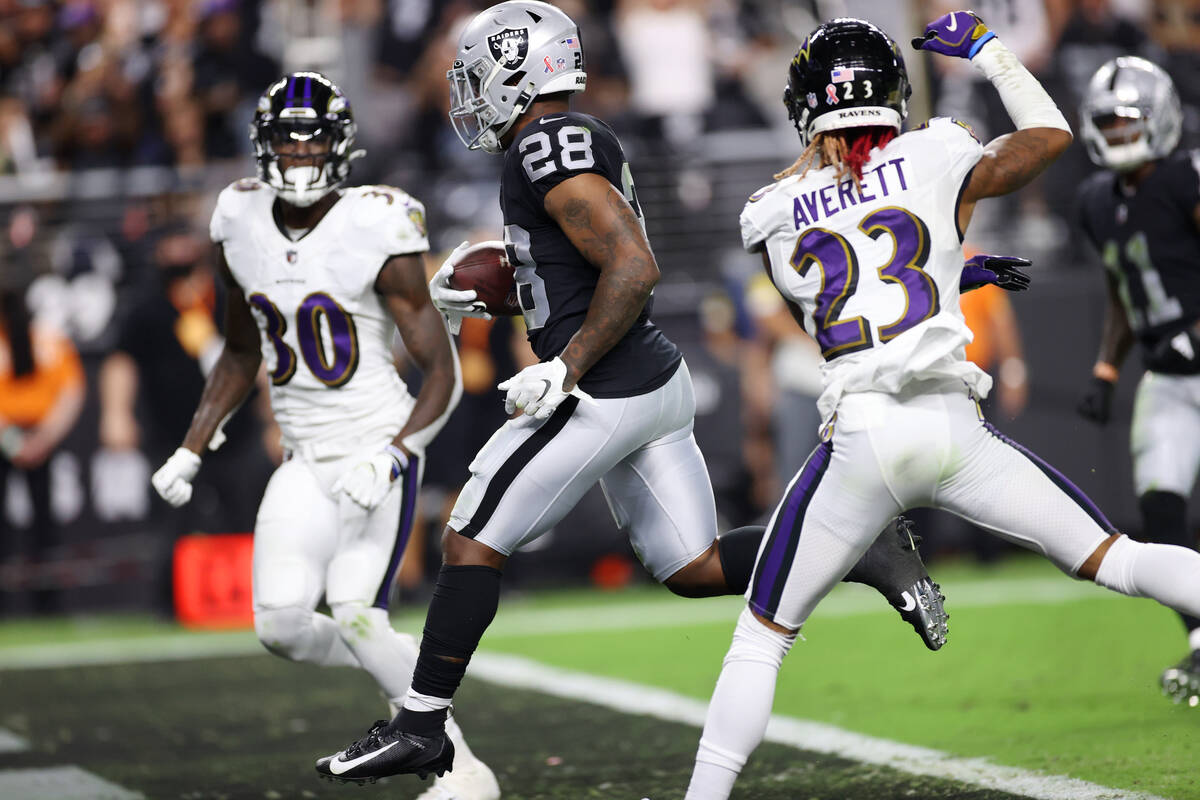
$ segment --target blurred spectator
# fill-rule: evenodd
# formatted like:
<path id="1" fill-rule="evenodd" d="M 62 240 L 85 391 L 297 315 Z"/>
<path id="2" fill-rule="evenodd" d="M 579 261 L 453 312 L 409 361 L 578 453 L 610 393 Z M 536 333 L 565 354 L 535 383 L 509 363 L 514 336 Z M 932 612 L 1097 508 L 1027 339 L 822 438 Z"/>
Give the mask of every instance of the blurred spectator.
<path id="1" fill-rule="evenodd" d="M 1200 147 L 1200 0 L 1154 0 L 1151 30 L 1155 41 L 1166 50 L 1166 60 L 1162 65 L 1172 77 L 1180 95 L 1184 110 L 1184 131 L 1182 144 L 1186 147 Z"/>
<path id="2" fill-rule="evenodd" d="M 744 400 L 742 388 L 745 344 L 734 327 L 736 313 L 733 301 L 723 292 L 714 292 L 702 298 L 698 312 L 702 336 L 699 347 L 687 347 L 687 365 L 692 377 L 696 404 L 694 434 L 707 466 L 717 507 L 719 530 L 726 530 L 745 524 L 770 505 L 775 498 L 763 502 L 749 491 L 754 476 L 747 467 L 746 447 L 751 440 L 746 434 L 748 418 L 744 411 Z"/>
<path id="3" fill-rule="evenodd" d="M 823 390 L 822 359 L 819 346 L 795 321 L 779 293 L 766 275 L 760 272 L 753 278 L 747 293 L 747 306 L 752 314 L 757 332 L 755 343 L 748 354 L 744 366 L 749 409 L 752 419 L 751 428 L 769 432 L 773 453 L 773 475 L 761 475 L 760 488 L 755 494 L 768 507 L 773 504 L 806 460 L 817 443 L 821 419 L 815 403 Z"/>
<path id="4" fill-rule="evenodd" d="M 627 110 L 628 92 L 626 73 L 621 54 L 617 47 L 610 14 L 600 13 L 596 10 L 597 3 L 586 0 L 562 0 L 556 4 L 575 21 L 580 31 L 580 38 L 584 44 L 588 77 L 587 92 L 572 97 L 572 109 L 597 116 L 618 127 Z"/>
<path id="5" fill-rule="evenodd" d="M 166 460 L 189 425 L 196 398 L 203 392 L 204 376 L 224 346 L 213 319 L 217 298 L 207 259 L 209 243 L 182 224 L 173 224 L 158 232 L 152 255 L 158 278 L 137 291 L 120 326 L 116 350 L 103 361 L 99 377 L 101 445 L 109 450 L 124 451 L 139 448 L 152 464 Z M 237 412 L 225 428 L 230 441 L 207 459 L 196 481 L 194 500 L 183 510 L 165 516 L 182 531 L 232 532 L 250 530 L 271 467 L 260 438 L 261 427 L 253 411 Z"/>
<path id="6" fill-rule="evenodd" d="M 7 559 L 25 549 L 34 568 L 46 564 L 46 554 L 58 543 L 57 529 L 52 513 L 50 485 L 50 458 L 74 425 L 83 407 L 86 389 L 80 359 L 69 339 L 45 325 L 34 325 L 25 301 L 25 290 L 33 271 L 30 249 L 37 228 L 33 211 L 22 207 L 13 214 L 7 232 L 7 252 L 0 270 L 0 531 L 0 559 Z M 24 476 L 32 510 L 26 549 L 17 546 L 15 525 L 11 525 L 7 500 L 15 493 L 9 477 L 14 470 Z M 57 611 L 57 591 L 42 587 L 32 593 L 35 612 Z"/>
<path id="7" fill-rule="evenodd" d="M 241 5 L 239 0 L 202 0 L 198 14 L 199 21 L 197 49 L 192 62 L 193 78 L 193 94 L 197 99 L 204 116 L 205 154 L 211 158 L 225 158 L 235 156 L 247 150 L 245 129 L 252 113 L 252 103 L 271 82 L 279 77 L 279 64 L 246 44 L 242 28 Z"/>
<path id="8" fill-rule="evenodd" d="M 704 13 L 705 4 L 696 0 L 620 0 L 615 23 L 618 44 L 629 79 L 630 109 L 640 120 L 640 134 L 646 143 L 668 148 L 691 145 L 704 129 L 704 117 L 714 102 L 715 62 L 714 42 Z"/>
<path id="9" fill-rule="evenodd" d="M 960 296 L 960 307 L 967 324 L 974 334 L 974 340 L 966 347 L 966 357 L 993 377 L 993 389 L 983 404 L 985 416 L 991 419 L 1013 420 L 1023 411 L 1028 401 L 1028 381 L 1020 334 L 1012 307 L 1005 291 L 994 285 L 988 285 Z M 992 411 L 993 407 L 998 408 L 1000 416 Z"/>

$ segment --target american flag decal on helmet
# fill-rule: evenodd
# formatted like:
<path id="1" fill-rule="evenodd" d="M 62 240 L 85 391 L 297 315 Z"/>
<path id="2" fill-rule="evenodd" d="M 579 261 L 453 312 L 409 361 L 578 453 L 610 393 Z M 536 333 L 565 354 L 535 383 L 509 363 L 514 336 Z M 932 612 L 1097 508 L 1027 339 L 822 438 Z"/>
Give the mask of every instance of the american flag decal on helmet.
<path id="1" fill-rule="evenodd" d="M 839 83 L 854 81 L 854 70 L 847 68 L 836 68 L 831 70 L 830 75 L 830 83 Z"/>

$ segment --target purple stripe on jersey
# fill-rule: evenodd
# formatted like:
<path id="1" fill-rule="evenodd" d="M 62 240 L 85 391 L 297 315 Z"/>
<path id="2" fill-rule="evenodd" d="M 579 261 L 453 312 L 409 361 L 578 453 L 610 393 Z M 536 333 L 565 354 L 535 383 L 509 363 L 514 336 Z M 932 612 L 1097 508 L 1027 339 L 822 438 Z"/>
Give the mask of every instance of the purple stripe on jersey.
<path id="1" fill-rule="evenodd" d="M 391 587 L 411 533 L 415 517 L 415 510 L 419 487 L 419 459 L 415 455 L 410 457 L 409 463 L 403 477 L 401 510 L 396 540 L 390 557 L 388 566 L 376 595 L 374 606 L 386 610 Z"/>
<path id="2" fill-rule="evenodd" d="M 289 76 L 287 86 L 287 91 L 285 99 L 288 104 L 294 99 L 296 78 Z"/>
<path id="3" fill-rule="evenodd" d="M 984 425 L 991 434 L 1023 454 L 1080 507 L 1103 529 L 1110 534 L 1119 532 L 1089 497 L 1080 489 L 1061 473 L 1031 451 L 1008 437 L 997 429 L 990 423 L 985 421 Z"/>
<path id="4" fill-rule="evenodd" d="M 783 570 L 786 582 L 786 569 L 794 553 L 807 506 L 828 465 L 832 451 L 832 444 L 824 441 L 813 451 L 790 490 L 773 528 L 768 532 L 769 542 L 762 555 L 756 572 L 751 603 L 755 609 L 767 616 L 773 615 L 782 587 L 775 586 Z"/>

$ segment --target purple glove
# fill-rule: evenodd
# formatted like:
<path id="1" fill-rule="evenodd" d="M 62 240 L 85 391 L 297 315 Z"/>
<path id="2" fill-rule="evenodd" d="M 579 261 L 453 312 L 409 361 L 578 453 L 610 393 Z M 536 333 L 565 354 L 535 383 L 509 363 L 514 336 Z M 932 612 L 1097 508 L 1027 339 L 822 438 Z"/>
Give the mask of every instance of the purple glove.
<path id="1" fill-rule="evenodd" d="M 970 11 L 956 11 L 945 15 L 927 25 L 923 37 L 913 37 L 912 46 L 918 50 L 928 50 L 949 56 L 970 59 L 976 55 L 986 42 L 995 37 L 978 16 Z"/>
<path id="2" fill-rule="evenodd" d="M 987 284 L 994 284 L 1008 291 L 1025 291 L 1031 283 L 1030 277 L 1018 268 L 1030 266 L 1030 261 L 1025 258 L 979 254 L 968 259 L 964 264 L 960 279 L 960 292 L 967 292 Z"/>

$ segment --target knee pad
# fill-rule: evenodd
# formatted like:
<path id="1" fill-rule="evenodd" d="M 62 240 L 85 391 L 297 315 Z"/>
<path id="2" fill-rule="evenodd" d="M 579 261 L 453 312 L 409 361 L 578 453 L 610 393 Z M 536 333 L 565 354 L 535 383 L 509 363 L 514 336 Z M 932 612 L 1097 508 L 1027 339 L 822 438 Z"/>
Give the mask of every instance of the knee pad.
<path id="1" fill-rule="evenodd" d="M 1186 498 L 1174 492 L 1148 491 L 1139 497 L 1139 506 L 1145 527 L 1140 538 L 1143 541 L 1174 544 L 1196 549 L 1196 538 L 1188 529 L 1186 508 L 1187 502 Z"/>
<path id="2" fill-rule="evenodd" d="M 410 634 L 393 630 L 387 610 L 357 602 L 352 603 L 341 603 L 331 606 L 331 615 L 336 623 L 340 637 L 353 650 L 359 642 L 382 639 L 390 642 L 394 640 L 415 660 L 417 649 L 417 639 Z"/>
<path id="3" fill-rule="evenodd" d="M 254 614 L 254 627 L 259 640 L 272 653 L 296 661 L 304 661 L 309 659 L 315 634 L 312 621 L 314 612 L 307 608 L 296 606 L 286 607 L 256 608 Z"/>
<path id="4" fill-rule="evenodd" d="M 737 623 L 730 648 L 725 657 L 724 665 L 736 661 L 746 661 L 767 665 L 778 671 L 783 660 L 796 640 L 797 634 L 784 634 L 767 627 L 758 620 L 748 606 L 743 608 Z"/>
<path id="5" fill-rule="evenodd" d="M 348 642 L 355 638 L 366 638 L 377 634 L 382 631 L 391 632 L 390 620 L 386 611 L 360 602 L 330 604 L 331 617 L 336 621 L 341 637 Z"/>

